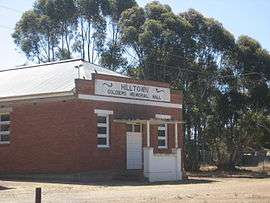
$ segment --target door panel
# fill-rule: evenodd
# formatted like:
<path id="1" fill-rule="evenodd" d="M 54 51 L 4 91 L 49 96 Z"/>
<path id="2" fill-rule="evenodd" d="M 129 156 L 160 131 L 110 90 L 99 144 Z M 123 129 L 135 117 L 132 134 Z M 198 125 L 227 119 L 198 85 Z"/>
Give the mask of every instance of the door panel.
<path id="1" fill-rule="evenodd" d="M 127 132 L 127 169 L 141 169 L 142 167 L 142 135 L 141 133 L 131 132 Z"/>

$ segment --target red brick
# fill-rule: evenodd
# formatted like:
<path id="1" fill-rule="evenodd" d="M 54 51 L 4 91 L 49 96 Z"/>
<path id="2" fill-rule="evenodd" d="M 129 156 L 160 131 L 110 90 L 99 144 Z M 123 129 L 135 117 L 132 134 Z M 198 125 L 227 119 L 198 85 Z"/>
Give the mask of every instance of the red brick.
<path id="1" fill-rule="evenodd" d="M 181 109 L 166 108 L 153 106 L 147 106 L 128 104 L 106 102 L 92 101 L 75 99 L 66 101 L 57 101 L 30 103 L 21 103 L 12 107 L 11 120 L 11 143 L 6 145 L 0 145 L 0 172 L 10 173 L 49 172 L 73 172 L 97 170 L 122 169 L 126 169 L 126 125 L 124 124 L 113 122 L 114 119 L 134 115 L 140 118 L 154 118 L 156 114 L 162 114 L 171 115 L 173 119 L 182 120 L 182 113 Z M 97 126 L 95 109 L 113 110 L 114 114 L 110 116 L 110 149 L 105 149 L 97 148 Z M 157 126 L 151 126 L 151 146 L 155 147 L 155 152 L 164 153 L 169 153 L 175 145 L 174 140 L 174 126 L 169 124 L 168 143 L 168 149 L 163 150 L 157 149 Z M 94 82 L 85 80 L 76 80 L 76 93 L 90 94 L 94 94 Z M 173 103 L 182 103 L 182 97 L 181 93 L 176 91 L 171 96 Z M 183 145 L 183 136 L 182 127 L 179 125 L 179 148 Z M 136 81 L 136 83 L 151 85 L 167 86 L 167 84 L 155 82 L 140 82 Z M 143 146 L 146 146 L 146 126 L 143 126 Z M 95 75 L 96 78 L 109 79 L 109 76 L 100 76 Z M 135 81 L 131 79 L 119 79 L 131 82 Z"/>

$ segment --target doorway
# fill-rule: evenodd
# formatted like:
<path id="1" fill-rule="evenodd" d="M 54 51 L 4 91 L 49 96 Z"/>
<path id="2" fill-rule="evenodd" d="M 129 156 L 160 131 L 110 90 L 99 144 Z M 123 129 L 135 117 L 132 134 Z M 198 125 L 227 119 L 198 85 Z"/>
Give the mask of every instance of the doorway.
<path id="1" fill-rule="evenodd" d="M 128 124 L 127 133 L 126 137 L 127 137 L 126 141 L 127 145 L 126 149 L 127 157 L 127 169 L 142 169 L 142 132 L 141 128 L 142 128 L 140 124 Z"/>

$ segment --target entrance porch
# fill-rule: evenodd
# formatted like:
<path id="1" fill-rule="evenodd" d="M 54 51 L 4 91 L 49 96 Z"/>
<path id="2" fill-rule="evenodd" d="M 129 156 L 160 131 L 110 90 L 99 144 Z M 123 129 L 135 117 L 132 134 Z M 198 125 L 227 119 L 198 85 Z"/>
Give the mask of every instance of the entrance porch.
<path id="1" fill-rule="evenodd" d="M 143 173 L 145 178 L 149 179 L 149 182 L 164 181 L 176 181 L 182 179 L 182 166 L 181 149 L 178 144 L 178 125 L 184 122 L 168 119 L 156 119 L 115 119 L 114 122 L 123 123 L 131 126 L 132 130 L 127 130 L 132 132 L 126 132 L 127 140 L 127 146 L 126 150 L 127 156 L 127 169 L 143 169 Z M 155 152 L 154 147 L 150 145 L 151 136 L 158 132 L 151 132 L 151 126 L 154 125 L 158 126 L 163 125 L 167 125 L 169 124 L 174 126 L 174 147 L 170 153 L 159 153 Z M 142 130 L 138 130 L 139 128 L 142 129 L 142 126 L 146 128 L 146 143 L 144 147 L 142 143 L 143 137 Z M 137 128 L 137 130 L 134 129 Z"/>

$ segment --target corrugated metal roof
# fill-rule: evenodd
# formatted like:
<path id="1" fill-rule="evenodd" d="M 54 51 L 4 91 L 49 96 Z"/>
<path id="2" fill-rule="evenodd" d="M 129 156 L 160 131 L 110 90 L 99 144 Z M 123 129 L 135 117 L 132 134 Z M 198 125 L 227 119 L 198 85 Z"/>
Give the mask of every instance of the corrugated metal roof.
<path id="1" fill-rule="evenodd" d="M 61 92 L 72 91 L 75 87 L 75 79 L 80 78 L 91 80 L 91 74 L 96 72 L 100 74 L 112 75 L 113 76 L 125 77 L 125 76 L 93 64 L 88 63 L 80 59 L 75 59 L 71 60 L 68 60 L 37 65 L 20 67 L 17 68 L 4 70 L 0 71 L 0 98 L 7 97 L 14 97 L 19 96 L 40 94 Z M 79 67 L 79 70 L 75 67 Z"/>

